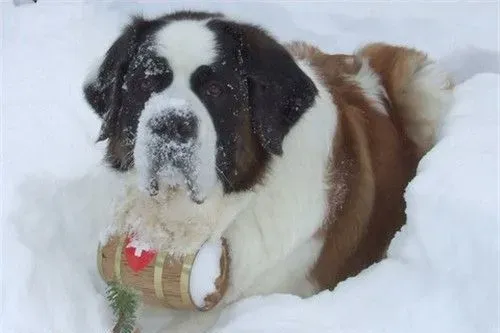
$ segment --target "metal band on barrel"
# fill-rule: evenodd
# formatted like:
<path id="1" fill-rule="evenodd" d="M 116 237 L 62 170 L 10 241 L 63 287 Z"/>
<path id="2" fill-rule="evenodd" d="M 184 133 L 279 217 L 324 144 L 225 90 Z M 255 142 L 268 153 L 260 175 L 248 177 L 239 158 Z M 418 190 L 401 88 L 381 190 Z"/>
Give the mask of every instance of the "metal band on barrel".
<path id="1" fill-rule="evenodd" d="M 154 288 L 156 296 L 158 299 L 163 300 L 165 299 L 163 288 L 163 283 L 162 278 L 163 272 L 164 262 L 166 258 L 167 254 L 161 252 L 157 254 L 155 263 L 154 268 L 154 277 L 153 275 L 154 282 Z"/>
<path id="2" fill-rule="evenodd" d="M 189 280 L 192 267 L 195 257 L 194 255 L 187 255 L 183 261 L 181 272 L 180 281 L 180 293 L 183 304 L 191 306 L 194 304 L 191 299 L 189 288 Z"/>
<path id="3" fill-rule="evenodd" d="M 117 245 L 116 251 L 115 251 L 114 272 L 114 276 L 117 282 L 122 283 L 121 270 L 121 259 L 124 245 L 126 238 L 126 236 L 121 236 Z"/>

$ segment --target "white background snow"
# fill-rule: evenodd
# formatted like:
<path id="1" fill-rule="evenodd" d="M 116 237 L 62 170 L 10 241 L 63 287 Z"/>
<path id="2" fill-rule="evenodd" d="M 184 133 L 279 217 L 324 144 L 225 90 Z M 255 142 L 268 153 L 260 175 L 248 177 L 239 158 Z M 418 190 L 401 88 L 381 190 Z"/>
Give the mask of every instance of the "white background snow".
<path id="1" fill-rule="evenodd" d="M 103 146 L 94 144 L 100 124 L 82 98 L 81 86 L 86 72 L 95 58 L 103 53 L 117 35 L 128 14 L 139 11 L 151 16 L 175 8 L 217 9 L 262 24 L 283 40 L 306 39 L 331 52 L 350 52 L 364 42 L 381 41 L 411 45 L 423 49 L 438 59 L 456 48 L 474 46 L 495 51 L 499 49 L 499 2 L 398 3 L 394 2 L 296 2 L 254 3 L 227 1 L 195 3 L 168 2 L 66 1 L 39 0 L 38 4 L 14 7 L 9 0 L 2 2 L 1 96 L 1 231 L 2 249 L 1 272 L 1 333 L 67 333 L 108 332 L 112 318 L 103 296 L 103 286 L 96 271 L 95 254 L 98 236 L 109 215 L 110 196 L 116 189 L 116 181 L 99 165 Z M 458 87 L 456 105 L 447 118 L 439 143 L 421 162 L 417 175 L 408 188 L 408 224 L 394 239 L 387 259 L 339 285 L 336 290 L 304 300 L 288 295 L 273 295 L 245 300 L 226 311 L 213 332 L 240 332 L 431 333 L 491 333 L 499 331 L 499 74 L 480 74 Z"/>

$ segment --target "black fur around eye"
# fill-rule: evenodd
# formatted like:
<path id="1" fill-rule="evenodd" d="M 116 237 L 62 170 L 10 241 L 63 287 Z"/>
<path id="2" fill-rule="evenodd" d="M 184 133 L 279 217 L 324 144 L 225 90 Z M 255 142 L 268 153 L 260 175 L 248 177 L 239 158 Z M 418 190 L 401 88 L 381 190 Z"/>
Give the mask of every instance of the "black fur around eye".
<path id="1" fill-rule="evenodd" d="M 173 80 L 173 76 L 171 72 L 165 72 L 155 75 L 149 75 L 141 79 L 140 86 L 141 90 L 145 92 L 149 92 L 151 91 L 158 92 L 168 87 Z"/>
<path id="2" fill-rule="evenodd" d="M 144 79 L 140 84 L 142 90 L 145 91 L 149 91 L 152 87 L 154 82 L 150 79 Z"/>
<path id="3" fill-rule="evenodd" d="M 208 77 L 208 76 L 213 74 L 213 70 L 210 66 L 206 65 L 203 65 L 199 67 L 197 71 L 197 75 L 201 78 L 199 79 L 204 79 Z"/>
<path id="4" fill-rule="evenodd" d="M 205 85 L 204 90 L 205 95 L 210 96 L 208 97 L 215 98 L 221 96 L 223 92 L 223 88 L 221 84 L 215 81 L 210 81 Z"/>

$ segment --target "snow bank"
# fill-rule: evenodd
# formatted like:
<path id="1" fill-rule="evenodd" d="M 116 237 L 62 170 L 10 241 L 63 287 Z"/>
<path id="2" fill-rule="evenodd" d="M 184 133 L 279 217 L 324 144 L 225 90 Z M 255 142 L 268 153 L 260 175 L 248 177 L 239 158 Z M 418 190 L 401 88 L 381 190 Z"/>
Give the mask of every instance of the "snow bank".
<path id="1" fill-rule="evenodd" d="M 263 24 L 283 39 L 304 38 L 329 51 L 350 52 L 362 42 L 377 40 L 407 44 L 421 48 L 438 57 L 449 53 L 452 49 L 470 45 L 480 48 L 496 49 L 498 16 L 495 3 L 381 4 L 322 3 L 308 4 L 293 2 L 255 3 L 227 2 L 165 3 L 115 2 L 54 2 L 41 0 L 35 5 L 13 6 L 11 2 L 2 2 L 1 174 L 2 306 L 0 326 L 5 333 L 49 332 L 53 333 L 108 332 L 112 318 L 103 296 L 104 287 L 96 269 L 95 252 L 102 227 L 108 223 L 119 179 L 99 166 L 103 146 L 95 143 L 101 125 L 82 98 L 81 86 L 90 66 L 117 35 L 128 14 L 138 10 L 152 16 L 173 8 L 212 8 Z M 448 119 L 439 145 L 425 157 L 407 192 L 409 223 L 392 243 L 389 258 L 341 284 L 334 292 L 324 292 L 305 301 L 289 295 L 257 297 L 240 302 L 226 311 L 213 332 L 426 332 L 496 332 L 498 327 L 498 75 L 481 75 L 459 87 L 457 104 Z"/>
<path id="2" fill-rule="evenodd" d="M 0 323 L 1 333 L 22 333 L 43 332 L 52 333 L 105 332 L 112 318 L 103 295 L 103 287 L 96 270 L 95 252 L 99 233 L 107 221 L 114 178 L 106 176 L 106 171 L 98 167 L 103 146 L 94 144 L 99 128 L 99 121 L 89 110 L 82 97 L 82 83 L 90 64 L 104 43 L 109 43 L 119 29 L 112 13 L 103 16 L 91 7 L 67 3 L 44 4 L 43 0 L 36 4 L 16 7 L 10 2 L 1 2 L 2 26 L 1 142 L 1 234 L 2 252 L 0 275 L 2 285 Z"/>
<path id="3" fill-rule="evenodd" d="M 18 189 L 18 194 L 22 201 L 11 208 L 12 212 L 2 227 L 3 244 L 2 259 L 2 282 L 4 287 L 2 301 L 2 332 L 8 333 L 55 332 L 104 332 L 104 327 L 110 327 L 112 315 L 104 298 L 104 286 L 97 273 L 96 256 L 97 242 L 101 229 L 111 217 L 110 208 L 114 204 L 110 199 L 119 193 L 112 177 L 106 175 L 106 171 L 102 170 L 72 180 L 56 179 L 48 173 L 26 178 Z"/>

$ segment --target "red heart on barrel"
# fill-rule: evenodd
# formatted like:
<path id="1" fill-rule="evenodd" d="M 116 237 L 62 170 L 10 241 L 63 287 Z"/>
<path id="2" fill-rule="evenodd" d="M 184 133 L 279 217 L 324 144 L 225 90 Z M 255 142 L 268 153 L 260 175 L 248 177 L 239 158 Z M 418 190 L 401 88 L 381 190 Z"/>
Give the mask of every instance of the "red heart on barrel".
<path id="1" fill-rule="evenodd" d="M 154 259 L 156 255 L 156 251 L 150 250 L 141 250 L 140 256 L 136 256 L 136 247 L 129 245 L 131 240 L 128 236 L 125 245 L 125 255 L 127 262 L 130 267 L 134 272 L 138 272 L 142 270 Z"/>

